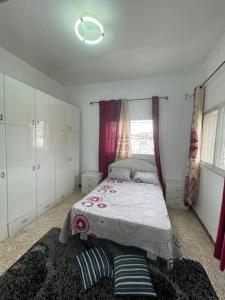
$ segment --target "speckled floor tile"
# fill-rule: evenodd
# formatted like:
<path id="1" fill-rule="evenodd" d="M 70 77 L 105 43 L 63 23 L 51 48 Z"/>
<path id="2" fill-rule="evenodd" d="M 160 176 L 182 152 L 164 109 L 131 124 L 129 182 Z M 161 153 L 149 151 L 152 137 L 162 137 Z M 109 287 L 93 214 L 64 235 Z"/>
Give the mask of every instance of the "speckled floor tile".
<path id="1" fill-rule="evenodd" d="M 220 300 L 225 300 L 225 274 L 219 270 L 219 265 L 218 261 L 213 256 L 214 248 L 213 244 L 207 235 L 204 229 L 192 211 L 186 211 L 175 209 L 169 209 L 169 213 L 172 225 L 177 238 L 181 246 L 183 257 L 194 260 L 200 262 L 206 271 L 215 290 Z"/>
<path id="2" fill-rule="evenodd" d="M 169 209 L 169 213 L 174 231 L 181 246 L 183 255 L 185 257 L 200 262 L 205 269 L 218 295 L 219 299 L 225 300 L 225 275 L 219 269 L 217 260 L 213 258 L 213 249 L 214 247 L 195 215 L 190 211 L 186 211 L 174 209 Z M 30 224 L 25 227 L 11 237 L 0 243 L 0 275 L 14 263 L 38 240 L 48 231 L 53 227 L 62 227 L 66 215 L 68 211 L 74 203 L 83 197 L 82 192 L 77 192 L 72 195 L 36 219 Z"/>

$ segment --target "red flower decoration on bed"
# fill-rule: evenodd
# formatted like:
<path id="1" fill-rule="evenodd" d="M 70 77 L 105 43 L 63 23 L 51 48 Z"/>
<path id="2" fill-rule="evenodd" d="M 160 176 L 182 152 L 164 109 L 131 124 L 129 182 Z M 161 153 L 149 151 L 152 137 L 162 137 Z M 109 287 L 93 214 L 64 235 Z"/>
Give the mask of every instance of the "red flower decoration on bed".
<path id="1" fill-rule="evenodd" d="M 100 203 L 96 205 L 100 208 L 104 208 L 108 206 L 104 203 Z"/>
<path id="2" fill-rule="evenodd" d="M 94 203 L 99 203 L 103 201 L 104 200 L 100 197 L 96 196 L 92 196 L 88 198 L 87 197 L 87 201 L 96 204 Z"/>
<path id="3" fill-rule="evenodd" d="M 110 185 L 104 185 L 100 187 L 101 189 L 106 190 L 112 189 L 112 186 Z"/>
<path id="4" fill-rule="evenodd" d="M 72 223 L 73 229 L 77 232 L 84 232 L 84 233 L 88 231 L 89 229 L 89 222 L 83 215 L 79 214 L 73 217 Z"/>

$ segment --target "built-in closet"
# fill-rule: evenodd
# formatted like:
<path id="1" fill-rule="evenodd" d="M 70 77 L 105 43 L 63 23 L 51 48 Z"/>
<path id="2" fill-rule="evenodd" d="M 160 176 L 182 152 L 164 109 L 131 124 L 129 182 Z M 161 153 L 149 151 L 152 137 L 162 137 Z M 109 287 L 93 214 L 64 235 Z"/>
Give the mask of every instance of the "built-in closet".
<path id="1" fill-rule="evenodd" d="M 79 179 L 79 160 L 80 114 L 79 109 L 43 92 L 5 75 L 0 74 L 0 240 L 2 240 L 25 225 L 71 193 L 78 187 Z"/>

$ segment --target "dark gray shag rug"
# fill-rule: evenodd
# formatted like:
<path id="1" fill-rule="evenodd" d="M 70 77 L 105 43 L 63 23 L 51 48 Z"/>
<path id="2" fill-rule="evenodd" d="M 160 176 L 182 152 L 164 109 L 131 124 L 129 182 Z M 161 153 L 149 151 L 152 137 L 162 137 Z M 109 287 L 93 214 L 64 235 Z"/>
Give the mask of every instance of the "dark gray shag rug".
<path id="1" fill-rule="evenodd" d="M 87 241 L 80 241 L 78 236 L 72 236 L 66 244 L 60 244 L 58 240 L 60 229 L 54 228 L 44 236 L 26 253 L 4 274 L 0 278 L 0 300 L 36 299 L 55 300 L 60 299 L 67 300 L 79 299 L 90 300 L 94 299 L 98 300 L 127 299 L 152 299 L 151 297 L 144 297 L 114 296 L 112 291 L 113 287 L 113 280 L 105 279 L 96 286 L 85 293 L 83 292 L 79 273 L 76 262 L 75 256 L 83 250 L 98 244 L 103 245 L 112 259 L 114 254 L 123 253 L 127 247 L 123 247 L 112 242 L 108 241 L 91 238 Z M 199 263 L 189 260 L 184 259 L 180 261 L 176 261 L 173 270 L 167 271 L 164 260 L 159 260 L 155 262 L 149 261 L 153 283 L 158 297 L 153 299 L 169 300 L 177 299 L 182 300 L 206 300 L 218 299 L 205 271 Z M 129 250 L 136 251 L 140 250 L 129 247 Z"/>

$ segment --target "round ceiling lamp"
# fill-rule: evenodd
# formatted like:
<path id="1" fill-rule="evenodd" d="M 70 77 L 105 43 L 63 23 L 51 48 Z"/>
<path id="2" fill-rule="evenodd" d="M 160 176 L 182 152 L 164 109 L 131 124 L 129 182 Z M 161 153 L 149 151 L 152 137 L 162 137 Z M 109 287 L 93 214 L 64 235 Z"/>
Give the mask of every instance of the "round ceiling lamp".
<path id="1" fill-rule="evenodd" d="M 76 21 L 75 26 L 75 32 L 79 39 L 85 43 L 88 44 L 97 44 L 102 41 L 104 34 L 104 30 L 102 25 L 99 21 L 94 18 L 90 16 L 83 16 Z"/>

